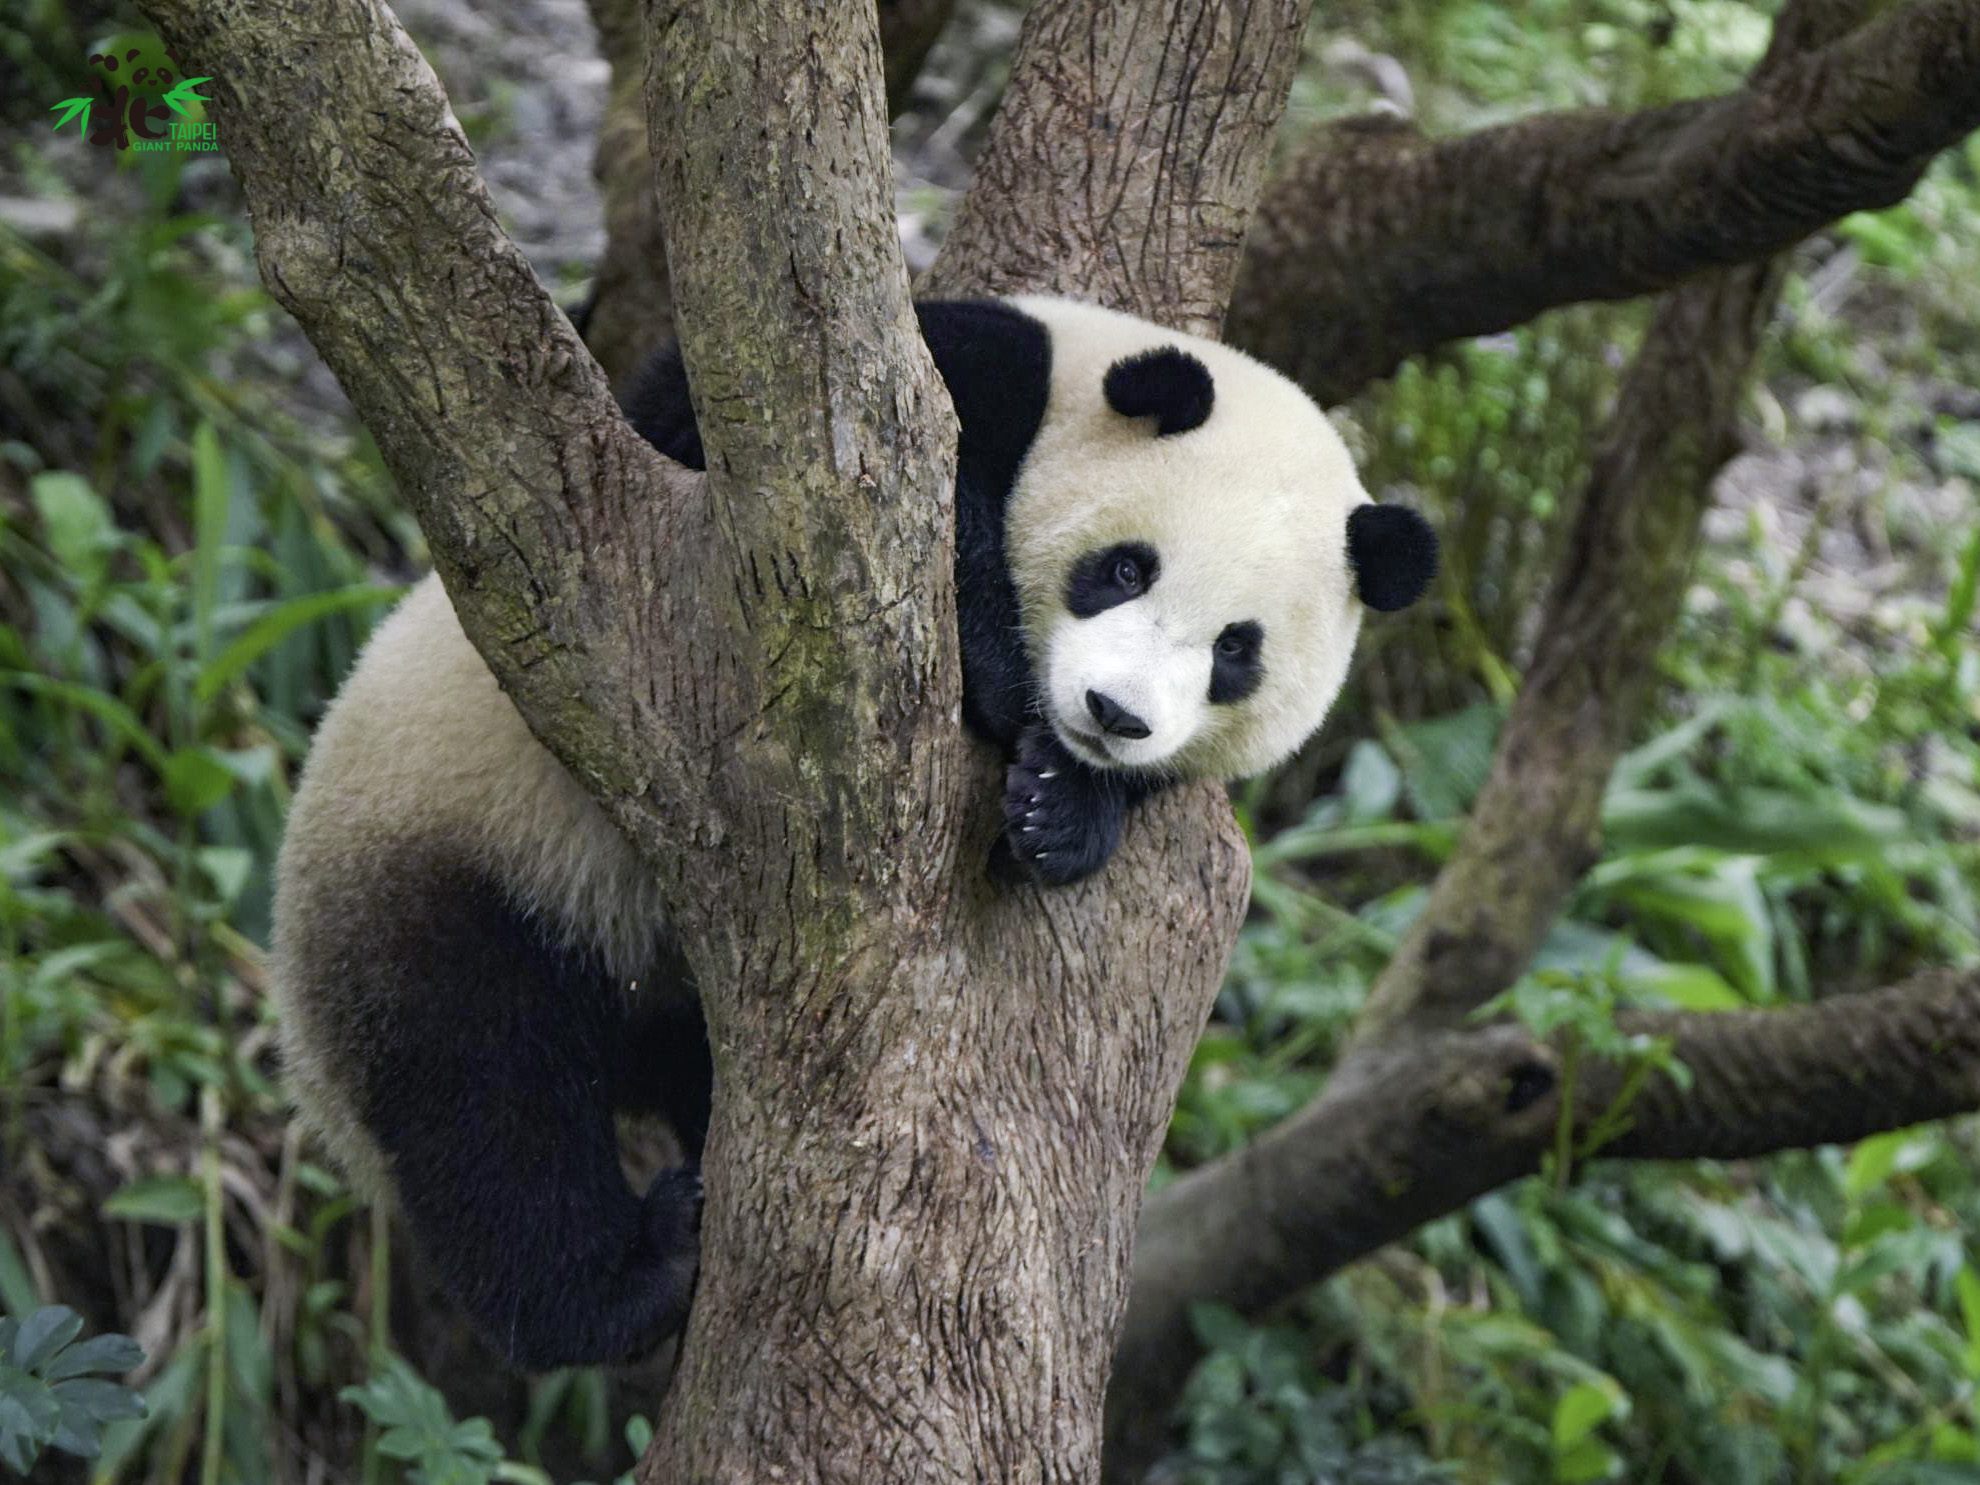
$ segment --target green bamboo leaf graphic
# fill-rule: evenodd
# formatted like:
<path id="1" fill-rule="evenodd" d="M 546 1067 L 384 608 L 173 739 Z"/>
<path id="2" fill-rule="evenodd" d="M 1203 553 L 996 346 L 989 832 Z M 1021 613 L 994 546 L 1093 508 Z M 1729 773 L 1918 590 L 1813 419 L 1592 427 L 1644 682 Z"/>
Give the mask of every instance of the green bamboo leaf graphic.
<path id="1" fill-rule="evenodd" d="M 72 97 L 52 106 L 50 111 L 58 111 L 62 113 L 53 127 L 58 130 L 73 119 L 80 117 L 79 131 L 86 134 L 88 129 L 91 100 L 88 96 Z"/>
<path id="2" fill-rule="evenodd" d="M 181 115 L 189 116 L 188 104 L 195 101 L 204 104 L 213 101 L 195 92 L 196 87 L 211 78 L 203 76 L 184 78 L 162 97 L 161 101 Z"/>

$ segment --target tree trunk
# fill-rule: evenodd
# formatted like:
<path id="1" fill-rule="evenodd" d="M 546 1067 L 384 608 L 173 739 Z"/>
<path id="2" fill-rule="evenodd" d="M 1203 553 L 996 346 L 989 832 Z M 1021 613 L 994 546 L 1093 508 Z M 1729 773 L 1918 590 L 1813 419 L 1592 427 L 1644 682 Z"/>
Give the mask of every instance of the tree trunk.
<path id="1" fill-rule="evenodd" d="M 653 349 L 672 336 L 674 328 L 665 246 L 648 154 L 645 103 L 646 51 L 638 0 L 590 0 L 590 9 L 612 77 L 593 166 L 605 213 L 606 245 L 595 275 L 585 330 L 586 344 L 617 387 Z M 878 11 L 890 114 L 900 112 L 929 52 L 949 19 L 954 0 L 880 0 Z"/>
<path id="2" fill-rule="evenodd" d="M 308 17 L 234 0 L 146 0 L 179 62 L 209 79 L 217 122 L 250 201 L 264 277 L 336 370 L 420 518 L 465 628 L 534 729 L 592 790 L 653 866 L 701 986 L 717 1063 L 699 1294 L 642 1479 L 1091 1480 L 1098 1472 L 1102 1404 L 1142 1190 L 1244 908 L 1249 861 L 1220 789 L 1179 789 L 1139 814 L 1105 877 L 1067 891 L 998 890 L 983 869 L 1000 822 L 998 769 L 958 726 L 947 403 L 915 333 L 893 223 L 878 39 L 871 10 L 762 1 L 646 7 L 647 117 L 676 308 L 710 465 L 703 479 L 661 461 L 617 417 L 602 375 L 500 232 L 437 82 L 378 0 L 328 0 Z M 1294 60 L 1303 4 L 1084 0 L 1034 11 L 1009 84 L 1018 109 L 953 241 L 948 288 L 986 289 L 989 242 L 1015 242 L 1039 200 L 1083 254 L 1069 266 L 1030 256 L 996 286 L 1077 289 L 1173 323 L 1215 324 Z M 1097 196 L 1045 173 L 1070 163 L 1112 183 Z M 1050 111 L 1042 100 L 1096 100 L 1107 110 Z"/>

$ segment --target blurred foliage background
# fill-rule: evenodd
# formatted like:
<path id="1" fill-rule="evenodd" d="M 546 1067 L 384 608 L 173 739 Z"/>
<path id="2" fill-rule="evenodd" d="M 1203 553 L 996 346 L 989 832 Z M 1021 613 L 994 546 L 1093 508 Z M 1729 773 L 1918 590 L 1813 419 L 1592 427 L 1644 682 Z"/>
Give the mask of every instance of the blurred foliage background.
<path id="1" fill-rule="evenodd" d="M 45 108 L 81 88 L 83 55 L 128 18 L 31 0 L 0 28 L 0 103 L 11 129 L 0 171 L 0 1309 L 0 1476 L 89 1333 L 99 1371 L 141 1350 L 142 1418 L 73 1385 L 103 1415 L 43 1454 L 34 1478 L 181 1482 L 610 1479 L 643 1441 L 652 1373 L 501 1377 L 370 1213 L 286 1124 L 263 969 L 273 852 L 310 729 L 368 631 L 424 556 L 367 439 L 255 277 L 250 234 L 221 160 L 169 154 L 113 157 L 50 131 Z M 1939 161 L 1908 202 L 1805 243 L 1663 672 L 1659 705 L 1608 792 L 1605 853 L 1510 1005 L 1601 1046 L 1619 1006 L 1735 1007 L 1831 996 L 1980 955 L 1980 142 Z M 1754 1481 L 1877 1485 L 1980 1480 L 1980 1150 L 1969 1119 L 1830 1149 L 1733 1164 L 1566 1166 L 1480 1201 L 1323 1285 L 1262 1327 L 1206 1306 L 1196 1319 L 1208 1352 L 1181 1404 L 1167 1476 L 1193 1482 Z M 1575 308 L 1411 365 L 1342 413 L 1373 489 L 1433 513 L 1450 561 L 1425 612 L 1375 629 L 1336 723 L 1284 774 L 1243 791 L 1258 866 L 1254 909 L 1179 1106 L 1160 1178 L 1239 1146 L 1317 1090 L 1364 994 L 1461 826 L 1531 639 L 1530 623 L 1643 307 Z M 1388 100 L 1445 132 L 1575 103 L 1631 107 L 1734 87 L 1765 45 L 1769 6 L 1724 0 L 1352 1 L 1321 7 L 1287 132 Z M 576 291 L 599 243 L 585 171 L 603 78 L 575 0 L 533 0 L 494 18 L 433 1 L 407 7 L 545 280 Z M 899 127 L 909 248 L 938 237 L 1016 26 L 1008 10 L 965 4 Z"/>

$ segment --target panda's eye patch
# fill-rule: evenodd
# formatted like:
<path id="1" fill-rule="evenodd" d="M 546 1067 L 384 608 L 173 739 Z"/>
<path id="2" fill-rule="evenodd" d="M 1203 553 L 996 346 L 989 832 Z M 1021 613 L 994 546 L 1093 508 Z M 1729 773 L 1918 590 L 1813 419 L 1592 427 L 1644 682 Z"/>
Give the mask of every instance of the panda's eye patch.
<path id="1" fill-rule="evenodd" d="M 1229 704 L 1244 700 L 1256 691 L 1264 678 L 1264 668 L 1262 663 L 1263 627 L 1255 621 L 1243 621 L 1227 625 L 1213 645 L 1211 682 L 1207 699 L 1214 704 Z"/>
<path id="2" fill-rule="evenodd" d="M 1121 543 L 1088 553 L 1076 562 L 1068 578 L 1065 598 L 1067 610 L 1079 618 L 1091 617 L 1145 594 L 1155 584 L 1160 572 L 1159 558 L 1154 548 L 1143 542 Z"/>

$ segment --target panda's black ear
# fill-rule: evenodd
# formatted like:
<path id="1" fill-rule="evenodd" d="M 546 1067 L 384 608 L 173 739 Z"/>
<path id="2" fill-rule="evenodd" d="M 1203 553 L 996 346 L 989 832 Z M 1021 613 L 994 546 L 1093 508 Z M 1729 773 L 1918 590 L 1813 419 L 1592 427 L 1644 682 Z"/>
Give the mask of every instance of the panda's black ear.
<path id="1" fill-rule="evenodd" d="M 1348 518 L 1347 553 L 1360 599 L 1370 608 L 1384 612 L 1400 610 L 1415 602 L 1424 593 L 1438 569 L 1437 537 L 1422 516 L 1405 506 L 1369 504 L 1357 506 Z"/>
<path id="2" fill-rule="evenodd" d="M 1157 417 L 1159 437 L 1183 433 L 1200 426 L 1209 416 L 1214 402 L 1214 387 L 1210 373 L 1199 359 L 1174 345 L 1147 350 L 1117 361 L 1106 374 L 1102 388 L 1111 409 L 1127 417 Z"/>

